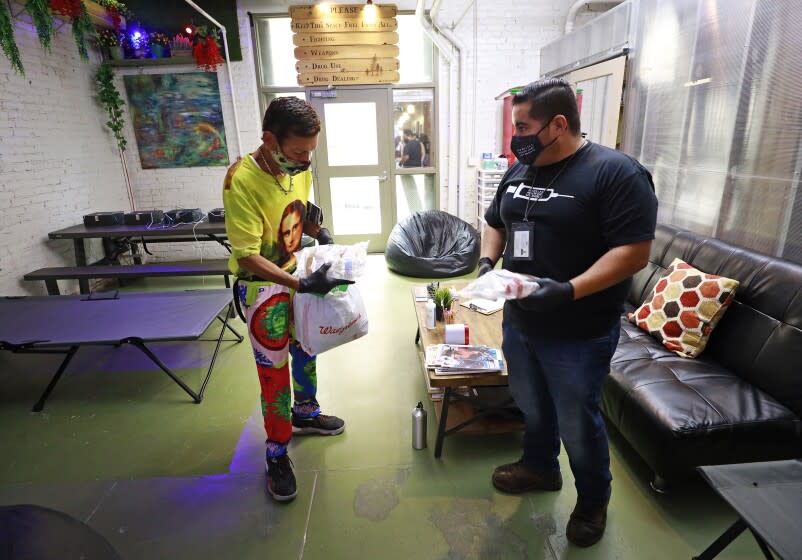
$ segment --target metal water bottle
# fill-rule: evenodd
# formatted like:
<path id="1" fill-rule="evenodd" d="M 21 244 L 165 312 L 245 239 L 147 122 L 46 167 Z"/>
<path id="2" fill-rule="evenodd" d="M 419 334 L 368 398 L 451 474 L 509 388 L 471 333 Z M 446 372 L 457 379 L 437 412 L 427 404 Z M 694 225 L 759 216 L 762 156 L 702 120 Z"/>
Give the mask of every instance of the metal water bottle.
<path id="1" fill-rule="evenodd" d="M 419 401 L 417 405 L 413 410 L 412 415 L 412 447 L 415 449 L 423 449 L 426 447 L 427 433 L 427 413 L 423 406 L 422 402 Z"/>

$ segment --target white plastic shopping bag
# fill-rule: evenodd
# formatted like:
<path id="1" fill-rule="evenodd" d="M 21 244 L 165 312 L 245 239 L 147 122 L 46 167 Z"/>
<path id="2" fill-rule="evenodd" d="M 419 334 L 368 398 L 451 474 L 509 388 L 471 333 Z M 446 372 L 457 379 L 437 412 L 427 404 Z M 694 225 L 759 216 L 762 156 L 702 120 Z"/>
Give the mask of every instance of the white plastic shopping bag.
<path id="1" fill-rule="evenodd" d="M 305 278 L 324 264 L 331 264 L 328 274 L 335 278 L 355 281 L 363 274 L 366 264 L 368 241 L 348 245 L 340 245 L 336 244 L 326 245 L 316 245 L 305 248 L 295 253 L 296 260 L 298 264 L 295 275 L 301 278 Z"/>
<path id="2" fill-rule="evenodd" d="M 368 333 L 368 320 L 361 294 L 356 285 L 338 286 L 323 296 L 312 293 L 296 293 L 293 301 L 296 338 L 306 353 L 316 355 L 361 337 Z"/>
<path id="3" fill-rule="evenodd" d="M 535 277 L 528 275 L 513 272 L 503 269 L 496 269 L 488 272 L 480 277 L 458 292 L 459 296 L 463 298 L 480 298 L 493 300 L 500 299 L 519 299 L 531 295 L 539 286 Z"/>
<path id="4" fill-rule="evenodd" d="M 361 337 L 368 333 L 368 319 L 361 293 L 355 284 L 338 286 L 324 295 L 309 293 L 296 293 L 293 301 L 296 338 L 304 350 L 311 355 L 316 355 Z M 331 264 L 328 274 L 333 277 L 356 281 L 364 270 L 366 258 L 367 242 L 361 242 L 350 246 L 336 245 L 323 245 L 308 247 L 295 253 L 298 265 L 295 274 L 300 278 L 305 278 L 325 263 Z"/>

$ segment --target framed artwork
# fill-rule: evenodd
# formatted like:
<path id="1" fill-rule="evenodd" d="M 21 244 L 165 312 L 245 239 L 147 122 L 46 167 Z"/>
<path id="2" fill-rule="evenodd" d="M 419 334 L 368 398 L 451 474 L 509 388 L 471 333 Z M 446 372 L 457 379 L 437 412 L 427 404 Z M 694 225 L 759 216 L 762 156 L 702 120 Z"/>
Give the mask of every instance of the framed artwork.
<path id="1" fill-rule="evenodd" d="M 216 73 L 193 72 L 189 73 L 126 75 L 124 79 L 131 119 L 134 129 L 142 167 L 144 169 L 187 167 L 228 166 L 229 160 L 217 77 Z"/>

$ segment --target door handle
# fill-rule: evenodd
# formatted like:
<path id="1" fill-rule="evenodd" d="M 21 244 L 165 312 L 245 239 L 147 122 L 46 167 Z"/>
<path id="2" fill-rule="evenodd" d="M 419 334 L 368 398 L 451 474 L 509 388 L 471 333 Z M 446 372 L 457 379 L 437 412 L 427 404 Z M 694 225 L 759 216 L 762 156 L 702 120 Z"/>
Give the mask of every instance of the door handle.
<path id="1" fill-rule="evenodd" d="M 388 174 L 386 170 L 383 173 L 383 175 L 378 177 L 378 181 L 382 182 L 387 181 L 388 177 Z"/>

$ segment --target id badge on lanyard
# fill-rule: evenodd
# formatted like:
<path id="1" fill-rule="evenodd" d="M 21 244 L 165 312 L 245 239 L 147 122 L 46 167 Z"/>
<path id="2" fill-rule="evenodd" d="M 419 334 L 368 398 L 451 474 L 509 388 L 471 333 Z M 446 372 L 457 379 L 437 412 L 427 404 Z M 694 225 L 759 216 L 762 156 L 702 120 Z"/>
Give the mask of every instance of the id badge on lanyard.
<path id="1" fill-rule="evenodd" d="M 512 260 L 521 261 L 533 261 L 534 239 L 534 223 L 527 221 L 525 222 L 514 222 L 512 225 Z"/>
<path id="2" fill-rule="evenodd" d="M 524 222 L 512 222 L 512 260 L 517 261 L 532 261 L 534 257 L 534 223 L 528 220 L 528 215 L 530 202 L 528 198 L 526 208 L 524 212 Z M 537 173 L 537 169 L 531 166 L 527 172 L 524 179 L 524 183 L 528 183 L 529 187 L 534 189 L 534 180 Z M 540 196 L 536 196 L 535 203 L 539 200 Z"/>

